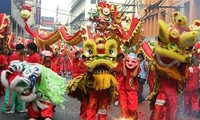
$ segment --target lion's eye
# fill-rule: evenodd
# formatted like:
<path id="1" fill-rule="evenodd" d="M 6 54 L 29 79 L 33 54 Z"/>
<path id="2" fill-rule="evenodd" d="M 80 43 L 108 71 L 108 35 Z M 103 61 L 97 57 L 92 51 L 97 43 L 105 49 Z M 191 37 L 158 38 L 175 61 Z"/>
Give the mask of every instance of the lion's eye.
<path id="1" fill-rule="evenodd" d="M 88 48 L 87 47 L 84 53 L 84 54 L 86 57 L 90 57 L 94 56 L 94 53 L 92 49 Z"/>
<path id="2" fill-rule="evenodd" d="M 88 50 L 89 55 L 90 54 L 93 54 L 92 50 Z"/>
<path id="3" fill-rule="evenodd" d="M 112 54 L 114 53 L 113 50 L 109 50 L 109 53 Z"/>

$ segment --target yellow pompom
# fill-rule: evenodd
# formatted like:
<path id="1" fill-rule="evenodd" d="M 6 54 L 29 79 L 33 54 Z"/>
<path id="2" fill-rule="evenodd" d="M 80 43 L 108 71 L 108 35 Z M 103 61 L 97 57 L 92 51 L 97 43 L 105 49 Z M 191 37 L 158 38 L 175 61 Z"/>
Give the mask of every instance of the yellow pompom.
<path id="1" fill-rule="evenodd" d="M 21 15 L 23 19 L 29 19 L 31 15 L 30 12 L 31 11 L 26 10 L 22 10 L 20 14 Z"/>

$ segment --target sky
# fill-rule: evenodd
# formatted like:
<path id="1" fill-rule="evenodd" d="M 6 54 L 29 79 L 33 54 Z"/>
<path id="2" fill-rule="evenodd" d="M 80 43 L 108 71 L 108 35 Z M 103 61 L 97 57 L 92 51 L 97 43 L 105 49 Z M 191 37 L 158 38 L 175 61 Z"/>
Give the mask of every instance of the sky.
<path id="1" fill-rule="evenodd" d="M 58 5 L 59 7 L 59 9 L 63 10 L 59 12 L 61 13 L 68 14 L 67 11 L 69 8 L 68 9 L 69 5 L 69 2 L 70 4 L 71 0 L 41 0 L 42 4 L 41 2 L 41 9 L 42 7 L 41 12 L 41 16 L 50 17 L 54 17 L 56 20 L 55 16 L 56 18 L 56 9 Z M 63 20 L 67 18 L 68 17 L 67 15 L 59 14 L 59 18 L 60 20 L 64 19 Z"/>

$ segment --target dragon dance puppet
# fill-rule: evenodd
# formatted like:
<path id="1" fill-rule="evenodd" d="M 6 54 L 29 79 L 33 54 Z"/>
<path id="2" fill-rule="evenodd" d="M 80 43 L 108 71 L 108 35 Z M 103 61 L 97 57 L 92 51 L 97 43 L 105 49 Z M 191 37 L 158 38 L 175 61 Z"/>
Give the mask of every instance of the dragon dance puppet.
<path id="1" fill-rule="evenodd" d="M 150 106 L 153 111 L 151 115 L 151 120 L 177 120 L 178 97 L 178 93 L 182 88 L 183 83 L 185 79 L 185 75 L 186 65 L 191 63 L 192 49 L 196 41 L 199 34 L 198 28 L 200 27 L 198 21 L 194 21 L 193 25 L 187 26 L 187 18 L 183 15 L 177 12 L 174 15 L 172 24 L 167 24 L 161 20 L 158 21 L 159 28 L 158 39 L 154 44 L 153 51 L 148 43 L 143 43 L 142 45 L 143 51 L 147 56 L 151 58 L 153 65 L 154 63 L 155 77 L 154 86 L 152 91 L 147 98 L 150 102 Z M 154 54 L 148 54 L 152 52 Z"/>
<path id="2" fill-rule="evenodd" d="M 18 95 L 18 96 L 21 100 L 26 102 L 29 104 L 27 110 L 28 108 L 28 113 L 30 120 L 34 120 L 39 118 L 40 117 L 45 118 L 43 119 L 48 120 L 52 119 L 53 115 L 53 106 L 56 105 L 60 105 L 61 107 L 65 107 L 61 104 L 66 100 L 63 96 L 66 90 L 65 82 L 64 78 L 63 78 L 59 76 L 50 69 L 43 66 L 39 64 L 35 63 L 19 62 L 21 61 L 13 60 L 7 70 L 4 70 L 1 74 L 1 80 L 2 84 L 6 87 L 8 87 L 16 91 Z"/>

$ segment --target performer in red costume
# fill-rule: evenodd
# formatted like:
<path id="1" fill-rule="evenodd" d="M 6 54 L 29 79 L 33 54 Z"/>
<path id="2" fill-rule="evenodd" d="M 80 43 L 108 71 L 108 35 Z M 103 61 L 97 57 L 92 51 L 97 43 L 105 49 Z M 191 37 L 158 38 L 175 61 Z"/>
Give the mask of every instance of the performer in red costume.
<path id="1" fill-rule="evenodd" d="M 117 56 L 117 60 L 118 64 L 114 71 L 115 73 L 116 80 L 118 81 L 118 87 L 117 88 L 119 92 L 119 88 L 121 85 L 120 84 L 121 82 L 124 78 L 123 68 L 124 60 L 123 62 L 124 54 L 123 53 L 119 53 Z M 119 103 L 119 98 L 118 96 L 115 100 L 115 105 L 118 105 Z"/>
<path id="2" fill-rule="evenodd" d="M 137 110 L 138 102 L 138 96 L 137 92 L 139 88 L 138 79 L 138 75 L 140 71 L 139 62 L 139 60 L 136 54 L 131 53 L 126 57 L 125 62 L 124 70 L 125 74 L 125 79 L 121 81 L 119 81 L 120 86 L 119 91 L 119 98 L 121 110 L 121 116 L 122 118 L 126 118 L 134 120 L 137 120 L 138 118 Z"/>
<path id="3" fill-rule="evenodd" d="M 147 78 L 149 86 L 149 91 L 151 92 L 149 92 L 150 94 L 153 90 L 153 88 L 155 80 L 155 67 L 154 69 L 153 65 L 150 64 L 152 64 L 154 63 L 150 63 L 149 71 L 148 74 L 148 80 Z"/>
<path id="4" fill-rule="evenodd" d="M 168 76 L 163 74 L 162 72 L 158 71 L 156 71 L 156 77 L 159 78 L 159 84 L 158 81 L 154 84 L 154 87 L 157 87 L 158 93 L 156 98 L 155 103 L 152 114 L 150 119 L 153 120 L 158 120 L 158 118 L 162 120 L 164 120 L 164 118 L 167 118 L 167 120 L 176 120 L 177 118 L 178 100 L 178 92 L 179 86 L 183 85 L 182 84 L 181 82 L 179 83 L 176 79 L 168 77 Z M 179 66 L 179 70 L 183 70 L 181 71 L 179 71 L 182 76 L 183 77 L 178 78 L 183 80 L 184 72 L 185 65 L 183 64 Z M 161 60 L 166 63 L 169 61 L 167 60 L 169 59 L 165 58 Z M 174 73 L 176 72 L 175 70 Z"/>
<path id="5" fill-rule="evenodd" d="M 69 54 L 68 54 L 66 50 L 62 49 L 64 50 L 61 50 L 61 53 L 59 61 L 60 59 L 59 63 L 60 61 L 60 70 L 61 76 L 62 76 L 66 77 L 67 73 L 69 75 L 71 75 L 72 69 L 73 71 L 71 59 Z"/>
<path id="6" fill-rule="evenodd" d="M 80 51 L 77 51 L 73 54 L 75 54 L 75 58 L 73 58 L 72 62 L 73 66 L 73 70 L 72 77 L 75 78 L 81 75 L 82 74 L 86 73 L 87 71 L 87 69 L 85 65 L 84 66 L 84 61 L 86 61 L 82 58 L 80 58 Z M 86 113 L 87 105 L 87 101 L 86 99 L 82 99 L 81 102 L 80 111 L 79 118 L 82 120 L 86 119 Z"/>
<path id="7" fill-rule="evenodd" d="M 80 62 L 80 51 L 77 51 L 73 54 L 75 54 L 75 58 L 73 58 L 72 63 L 73 67 L 72 78 L 74 78 L 82 74 L 81 71 L 80 66 L 79 68 Z"/>
<path id="8" fill-rule="evenodd" d="M 39 63 L 40 64 L 41 63 L 41 59 L 37 52 L 37 45 L 36 44 L 32 42 L 33 43 L 29 43 L 27 46 L 27 52 L 29 56 L 27 56 L 26 61 L 32 63 Z"/>
<path id="9" fill-rule="evenodd" d="M 0 46 L 0 75 L 1 73 L 4 69 L 5 69 L 8 64 L 6 60 L 6 58 L 2 53 L 2 49 Z M 4 88 L 1 83 L 0 81 L 0 99 L 2 95 L 3 96 L 5 93 L 4 92 Z"/>
<path id="10" fill-rule="evenodd" d="M 23 113 L 24 111 L 22 109 L 22 101 L 17 97 L 17 93 L 13 90 L 9 88 L 6 88 L 5 96 L 4 99 L 4 103 L 1 110 L 2 113 L 13 113 L 13 111 L 11 111 L 12 107 L 15 106 L 15 111 L 18 113 Z M 16 60 L 23 61 L 23 57 L 25 52 L 24 53 L 25 46 L 22 44 L 17 44 L 15 49 L 17 50 L 10 56 L 9 56 L 8 61 L 9 65 L 12 61 Z M 18 75 L 18 73 L 14 73 L 9 76 L 9 80 L 12 80 L 12 78 Z M 12 81 L 8 81 L 10 82 Z"/>
<path id="11" fill-rule="evenodd" d="M 51 61 L 52 53 L 49 51 L 45 50 L 44 49 L 41 53 L 43 57 L 42 65 L 43 65 L 48 68 L 49 68 L 58 74 L 59 73 L 58 68 L 55 63 Z"/>
<path id="12" fill-rule="evenodd" d="M 197 39 L 199 32 L 193 29 L 193 27 L 188 27 L 187 18 L 183 15 L 178 12 L 174 13 L 172 24 L 170 25 L 166 23 L 162 20 L 158 20 L 158 40 L 154 42 L 153 56 L 153 60 L 155 67 L 155 81 L 153 90 L 147 98 L 150 102 L 150 108 L 153 110 L 151 115 L 150 120 L 177 120 L 177 112 L 179 103 L 178 100 L 178 95 L 183 89 L 183 83 L 185 79 L 186 65 L 190 64 L 191 60 L 192 49 Z"/>
<path id="13" fill-rule="evenodd" d="M 198 97 L 199 78 L 199 73 L 198 62 L 197 58 L 194 57 L 192 63 L 192 65 L 187 68 L 186 71 L 187 78 L 186 79 L 186 86 L 185 86 L 183 95 L 184 101 L 184 113 L 186 114 L 190 114 L 194 117 L 198 117 L 197 116 L 199 110 Z"/>

